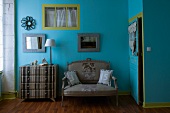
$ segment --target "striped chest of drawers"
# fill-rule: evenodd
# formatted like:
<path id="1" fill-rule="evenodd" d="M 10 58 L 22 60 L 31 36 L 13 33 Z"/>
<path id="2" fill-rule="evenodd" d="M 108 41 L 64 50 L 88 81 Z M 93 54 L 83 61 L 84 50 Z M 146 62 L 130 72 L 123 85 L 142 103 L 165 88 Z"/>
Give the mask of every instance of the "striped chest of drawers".
<path id="1" fill-rule="evenodd" d="M 54 101 L 55 101 L 54 98 L 56 98 L 57 92 L 56 94 L 57 86 L 57 76 L 58 66 L 56 65 L 49 65 L 47 66 L 21 66 L 20 69 L 20 97 L 21 99 L 42 98 L 50 98 Z"/>

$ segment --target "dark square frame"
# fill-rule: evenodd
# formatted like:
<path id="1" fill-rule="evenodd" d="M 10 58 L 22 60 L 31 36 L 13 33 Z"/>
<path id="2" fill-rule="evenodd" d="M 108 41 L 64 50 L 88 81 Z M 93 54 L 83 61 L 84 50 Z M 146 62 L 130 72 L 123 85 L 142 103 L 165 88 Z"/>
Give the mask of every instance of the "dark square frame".
<path id="1" fill-rule="evenodd" d="M 78 33 L 78 52 L 96 52 L 100 51 L 100 34 L 98 33 Z"/>

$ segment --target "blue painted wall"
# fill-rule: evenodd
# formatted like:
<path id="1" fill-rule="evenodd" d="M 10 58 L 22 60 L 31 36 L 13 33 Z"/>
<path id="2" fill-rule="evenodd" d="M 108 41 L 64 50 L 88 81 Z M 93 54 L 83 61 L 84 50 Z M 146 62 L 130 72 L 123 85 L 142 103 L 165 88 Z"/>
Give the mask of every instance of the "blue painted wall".
<path id="1" fill-rule="evenodd" d="M 143 11 L 143 0 L 128 0 L 128 6 L 129 14 L 128 12 L 129 19 L 141 12 Z"/>
<path id="2" fill-rule="evenodd" d="M 147 47 L 152 47 L 152 51 L 151 52 L 147 52 L 146 51 L 144 55 L 145 61 L 144 67 L 145 69 L 145 83 L 146 101 L 147 103 L 152 102 L 170 102 L 170 86 L 169 88 L 170 82 L 170 51 L 169 47 L 170 37 L 170 12 L 169 14 L 170 8 L 170 1 L 168 0 L 162 0 L 164 1 L 156 0 L 143 0 L 144 28 L 144 44 L 145 51 Z"/>
<path id="3" fill-rule="evenodd" d="M 19 66 L 27 64 L 35 60 L 39 60 L 39 64 L 44 57 L 49 61 L 49 48 L 46 49 L 46 53 L 23 53 L 22 48 L 22 33 L 42 33 L 46 34 L 46 38 L 54 38 L 57 46 L 54 48 L 52 48 L 53 56 L 53 64 L 59 64 L 59 77 L 60 83 L 63 76 L 63 73 L 66 69 L 66 63 L 77 60 L 82 60 L 88 58 L 93 58 L 91 59 L 110 61 L 111 63 L 111 67 L 114 71 L 114 75 L 118 78 L 119 91 L 130 91 L 129 75 L 129 71 L 128 48 L 128 34 L 127 30 L 128 24 L 128 9 L 128 1 L 122 0 L 107 0 L 16 0 L 16 39 L 17 53 L 16 57 L 17 63 L 17 76 L 16 78 L 17 82 L 16 87 L 18 90 L 19 82 Z M 42 4 L 80 4 L 80 30 L 42 30 Z M 77 52 L 77 33 L 101 33 L 100 52 Z M 24 30 L 21 26 L 21 19 L 27 16 L 32 16 L 36 21 L 36 29 L 29 31 Z M 61 88 L 61 82 L 59 86 Z"/>

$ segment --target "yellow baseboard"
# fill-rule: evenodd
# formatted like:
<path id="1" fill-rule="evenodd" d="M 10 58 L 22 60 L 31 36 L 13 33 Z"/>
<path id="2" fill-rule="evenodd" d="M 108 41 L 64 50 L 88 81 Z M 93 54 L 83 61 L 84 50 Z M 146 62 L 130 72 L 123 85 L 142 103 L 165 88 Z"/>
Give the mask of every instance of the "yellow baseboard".
<path id="1" fill-rule="evenodd" d="M 143 107 L 146 108 L 152 108 L 165 107 L 170 107 L 170 102 L 162 102 L 158 103 L 143 103 Z"/>
<path id="2" fill-rule="evenodd" d="M 130 91 L 120 91 L 119 90 L 118 95 L 130 95 Z"/>
<path id="3" fill-rule="evenodd" d="M 2 93 L 2 97 L 0 98 L 5 99 L 15 99 L 17 96 L 17 92 L 13 91 L 15 92 L 4 92 Z"/>

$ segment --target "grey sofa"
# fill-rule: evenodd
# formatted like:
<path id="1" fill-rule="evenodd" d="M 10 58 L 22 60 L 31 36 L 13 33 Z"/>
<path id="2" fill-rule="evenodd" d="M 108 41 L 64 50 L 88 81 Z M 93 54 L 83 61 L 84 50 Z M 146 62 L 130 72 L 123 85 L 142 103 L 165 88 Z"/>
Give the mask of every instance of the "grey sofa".
<path id="1" fill-rule="evenodd" d="M 108 62 L 95 60 L 91 60 L 89 57 L 88 59 L 79 61 L 75 61 L 67 64 L 67 69 L 68 71 L 72 71 L 75 70 L 79 79 L 81 83 L 73 86 L 69 86 L 67 83 L 67 77 L 63 77 L 62 82 L 62 101 L 61 105 L 63 105 L 63 102 L 64 96 L 116 96 L 116 104 L 118 107 L 118 92 L 117 79 L 113 76 L 110 77 L 111 81 L 110 81 L 109 85 L 98 84 L 98 82 L 100 74 L 100 69 L 105 69 L 109 70 L 110 68 L 110 63 Z M 114 83 L 114 87 L 110 85 L 112 80 Z"/>

